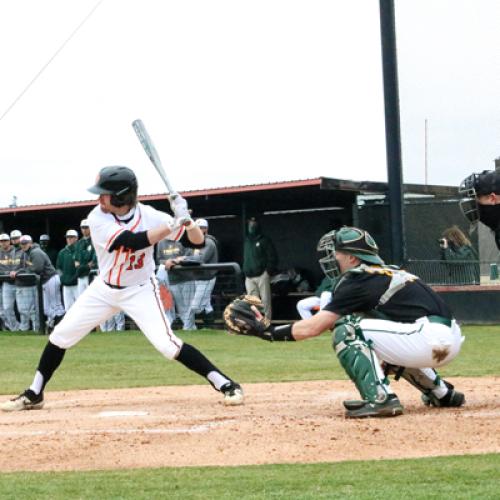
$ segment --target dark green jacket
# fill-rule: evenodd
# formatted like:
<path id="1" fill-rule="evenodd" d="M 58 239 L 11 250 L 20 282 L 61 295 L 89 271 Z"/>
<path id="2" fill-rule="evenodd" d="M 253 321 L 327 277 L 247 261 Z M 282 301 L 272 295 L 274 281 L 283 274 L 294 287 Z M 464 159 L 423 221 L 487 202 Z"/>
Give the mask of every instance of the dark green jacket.
<path id="1" fill-rule="evenodd" d="M 77 275 L 74 258 L 76 249 L 76 244 L 74 244 L 69 246 L 67 245 L 58 253 L 56 264 L 56 268 L 60 274 L 61 278 L 61 284 L 65 286 L 72 286 L 77 285 Z"/>
<path id="2" fill-rule="evenodd" d="M 480 281 L 478 256 L 474 249 L 470 246 L 466 245 L 460 247 L 456 247 L 450 244 L 447 249 L 441 249 L 441 258 L 445 261 L 448 268 L 448 274 L 451 284 L 460 284 L 464 285 L 469 284 L 479 284 Z"/>
<path id="3" fill-rule="evenodd" d="M 327 276 L 325 276 L 313 294 L 319 297 L 321 296 L 322 292 L 327 291 L 333 292 L 334 285 L 335 285 L 337 280 L 333 280 Z"/>
<path id="4" fill-rule="evenodd" d="M 79 263 L 76 271 L 78 277 L 84 277 L 89 275 L 92 269 L 97 269 L 97 260 L 95 251 L 90 238 L 83 237 L 75 243 L 76 248 L 74 255 L 74 260 Z"/>
<path id="5" fill-rule="evenodd" d="M 275 248 L 271 240 L 259 232 L 257 234 L 251 235 L 247 235 L 244 245 L 243 271 L 246 277 L 255 277 L 260 275 L 267 270 L 269 274 L 275 274 L 277 270 L 278 259 Z"/>

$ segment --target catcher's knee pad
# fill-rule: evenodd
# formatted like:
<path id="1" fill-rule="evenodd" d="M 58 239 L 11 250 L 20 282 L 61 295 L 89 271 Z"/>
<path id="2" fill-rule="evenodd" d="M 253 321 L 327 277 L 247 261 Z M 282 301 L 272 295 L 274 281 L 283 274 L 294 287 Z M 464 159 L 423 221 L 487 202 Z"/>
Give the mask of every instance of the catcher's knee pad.
<path id="1" fill-rule="evenodd" d="M 348 375 L 355 384 L 363 400 L 365 400 L 375 403 L 383 403 L 387 398 L 387 393 L 384 384 L 384 379 L 376 353 L 372 349 L 370 341 L 365 341 L 362 330 L 359 325 L 359 319 L 351 317 L 346 317 L 337 322 L 333 334 L 333 345 L 340 363 Z"/>
<path id="2" fill-rule="evenodd" d="M 359 339 L 364 340 L 363 332 L 360 326 L 360 318 L 352 315 L 351 315 L 340 318 L 335 324 L 335 327 L 333 333 L 333 345 L 334 349 L 337 353 L 343 349 L 345 343 Z"/>

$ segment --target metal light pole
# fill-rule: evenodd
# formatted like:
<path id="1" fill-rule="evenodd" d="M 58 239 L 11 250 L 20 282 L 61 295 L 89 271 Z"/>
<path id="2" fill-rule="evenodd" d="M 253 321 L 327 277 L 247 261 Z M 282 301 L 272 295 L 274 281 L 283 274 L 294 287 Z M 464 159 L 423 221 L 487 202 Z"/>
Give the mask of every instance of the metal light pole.
<path id="1" fill-rule="evenodd" d="M 394 6 L 394 0 L 379 0 L 380 10 L 381 41 L 383 74 L 385 113 L 386 152 L 388 176 L 388 187 L 391 233 L 392 260 L 396 265 L 404 262 L 406 255 L 406 248 L 404 236 L 402 176 L 399 100 L 396 43 Z"/>

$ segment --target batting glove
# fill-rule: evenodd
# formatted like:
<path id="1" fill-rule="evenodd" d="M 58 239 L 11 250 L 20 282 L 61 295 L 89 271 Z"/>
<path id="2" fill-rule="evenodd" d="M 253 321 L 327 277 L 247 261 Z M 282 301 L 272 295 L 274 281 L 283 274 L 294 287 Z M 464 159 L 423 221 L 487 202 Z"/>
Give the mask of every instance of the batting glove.
<path id="1" fill-rule="evenodd" d="M 186 219 L 191 218 L 188 208 L 187 202 L 184 198 L 179 195 L 170 200 L 170 205 L 176 219 L 181 219 L 185 218 Z"/>

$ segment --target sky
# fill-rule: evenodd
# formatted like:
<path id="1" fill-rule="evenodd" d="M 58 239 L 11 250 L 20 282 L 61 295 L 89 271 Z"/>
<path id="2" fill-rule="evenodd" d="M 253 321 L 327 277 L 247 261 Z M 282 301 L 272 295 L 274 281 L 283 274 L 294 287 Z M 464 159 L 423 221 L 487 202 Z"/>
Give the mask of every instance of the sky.
<path id="1" fill-rule="evenodd" d="M 20 205 L 93 199 L 85 189 L 92 185 L 101 166 L 126 165 L 136 170 L 140 195 L 166 191 L 132 131 L 131 121 L 141 117 L 152 137 L 172 184 L 178 191 L 312 178 L 321 176 L 355 180 L 386 181 L 386 169 L 379 12 L 378 0 L 251 0 L 193 0 L 186 2 L 163 0 L 24 0 L 20 2 L 0 0 L 0 165 L 1 172 L 0 207 L 11 205 L 14 195 Z M 455 185 L 472 172 L 494 168 L 494 159 L 500 156 L 500 3 L 496 0 L 395 0 L 404 182 Z"/>

